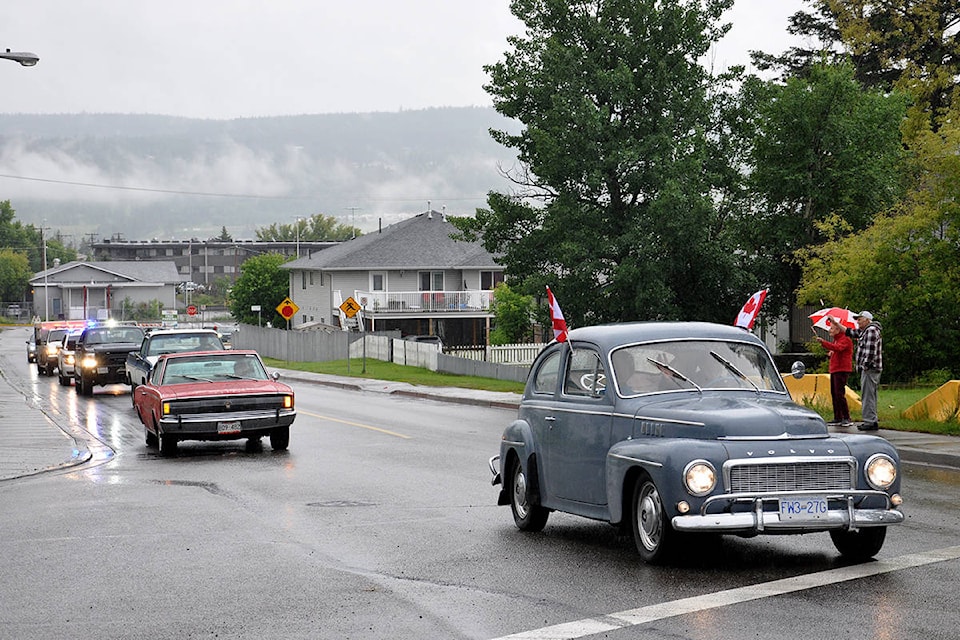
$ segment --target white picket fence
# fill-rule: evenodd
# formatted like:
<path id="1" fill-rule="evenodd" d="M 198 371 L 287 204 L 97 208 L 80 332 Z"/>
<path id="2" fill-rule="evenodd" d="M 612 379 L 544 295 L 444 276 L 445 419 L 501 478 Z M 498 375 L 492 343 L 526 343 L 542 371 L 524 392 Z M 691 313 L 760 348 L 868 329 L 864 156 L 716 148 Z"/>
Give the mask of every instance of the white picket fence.
<path id="1" fill-rule="evenodd" d="M 462 358 L 499 364 L 522 365 L 530 365 L 546 344 L 540 343 L 524 343 L 481 347 L 471 349 L 467 348 L 450 348 L 445 350 L 446 354 Z"/>

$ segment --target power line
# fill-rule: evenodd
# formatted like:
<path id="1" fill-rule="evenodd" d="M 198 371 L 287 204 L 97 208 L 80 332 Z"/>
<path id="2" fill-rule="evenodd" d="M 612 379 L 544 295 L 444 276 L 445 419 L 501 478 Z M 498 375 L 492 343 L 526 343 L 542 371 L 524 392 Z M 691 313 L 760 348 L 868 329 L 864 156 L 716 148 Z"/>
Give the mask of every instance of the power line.
<path id="1" fill-rule="evenodd" d="M 191 191 L 94 183 L 72 181 L 6 174 L 0 174 L 0 178 L 4 178 L 25 181 L 103 189 L 191 196 L 270 200 L 317 200 L 322 196 L 290 196 Z M 373 202 L 411 202 L 424 201 L 428 199 L 424 197 L 396 198 L 375 198 L 364 196 L 350 198 Z M 468 197 L 453 197 L 433 196 L 443 200 L 454 201 L 468 201 L 485 200 L 487 193 L 480 196 Z"/>

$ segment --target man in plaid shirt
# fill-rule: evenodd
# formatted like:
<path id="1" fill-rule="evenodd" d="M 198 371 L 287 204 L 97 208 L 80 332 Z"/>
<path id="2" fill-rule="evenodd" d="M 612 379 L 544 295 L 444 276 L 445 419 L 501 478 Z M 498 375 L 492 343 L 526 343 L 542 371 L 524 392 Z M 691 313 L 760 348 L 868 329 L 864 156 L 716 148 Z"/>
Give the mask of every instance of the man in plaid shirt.
<path id="1" fill-rule="evenodd" d="M 860 373 L 862 397 L 862 422 L 857 429 L 864 431 L 873 431 L 879 429 L 877 411 L 878 389 L 882 368 L 882 344 L 881 325 L 873 317 L 872 313 L 868 311 L 863 311 L 854 316 L 859 328 L 855 330 L 847 329 L 846 334 L 857 340 L 856 365 Z"/>

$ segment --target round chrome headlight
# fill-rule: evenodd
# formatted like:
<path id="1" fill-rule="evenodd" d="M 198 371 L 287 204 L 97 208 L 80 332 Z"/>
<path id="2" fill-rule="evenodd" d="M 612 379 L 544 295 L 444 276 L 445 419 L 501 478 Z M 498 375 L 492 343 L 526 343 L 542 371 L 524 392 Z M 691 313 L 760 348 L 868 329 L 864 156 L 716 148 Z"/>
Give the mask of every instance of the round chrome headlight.
<path id="1" fill-rule="evenodd" d="M 696 460 L 691 462 L 685 467 L 683 477 L 684 486 L 689 493 L 694 496 L 700 497 L 708 494 L 715 488 L 717 479 L 715 469 L 711 463 L 705 460 Z"/>
<path id="2" fill-rule="evenodd" d="M 867 460 L 865 468 L 867 482 L 875 489 L 884 491 L 894 484 L 897 477 L 897 466 L 893 459 L 884 454 L 875 454 Z"/>

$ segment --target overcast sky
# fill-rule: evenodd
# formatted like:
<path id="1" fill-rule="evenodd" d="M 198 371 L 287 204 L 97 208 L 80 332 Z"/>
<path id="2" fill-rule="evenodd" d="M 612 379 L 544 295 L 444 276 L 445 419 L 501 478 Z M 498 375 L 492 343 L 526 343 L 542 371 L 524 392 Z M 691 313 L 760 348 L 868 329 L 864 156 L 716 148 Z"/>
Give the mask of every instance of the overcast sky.
<path id="1" fill-rule="evenodd" d="M 448 106 L 487 106 L 492 103 L 481 87 L 487 80 L 481 66 L 500 60 L 506 48 L 505 36 L 521 32 L 519 24 L 508 11 L 509 0 L 163 0 L 31 0 L 27 3 L 5 0 L 0 7 L 0 48 L 37 53 L 41 62 L 31 69 L 0 59 L 0 113 L 147 113 L 218 119 L 316 113 L 391 111 Z M 779 53 L 788 46 L 787 17 L 804 6 L 802 0 L 737 0 L 727 19 L 734 27 L 714 53 L 715 67 L 748 63 L 747 50 L 755 49 Z"/>

